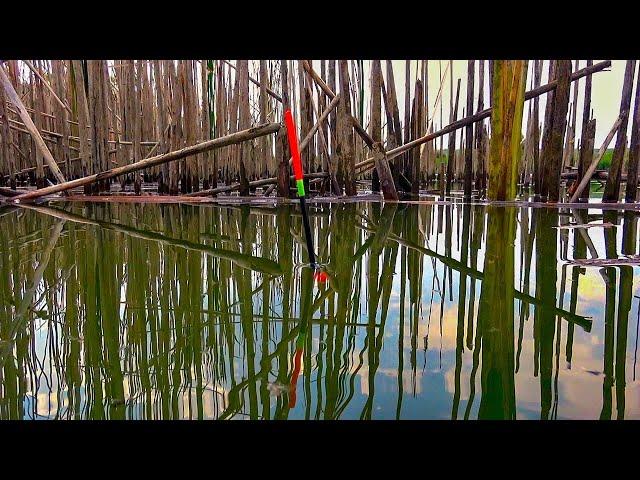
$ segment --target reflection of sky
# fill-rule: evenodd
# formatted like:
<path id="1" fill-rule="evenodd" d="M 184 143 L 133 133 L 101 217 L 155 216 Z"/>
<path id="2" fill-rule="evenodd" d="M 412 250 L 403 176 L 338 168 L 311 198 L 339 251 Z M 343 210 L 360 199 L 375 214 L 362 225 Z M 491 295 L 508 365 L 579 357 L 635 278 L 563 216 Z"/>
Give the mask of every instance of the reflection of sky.
<path id="1" fill-rule="evenodd" d="M 453 271 L 453 302 L 449 302 L 449 287 L 445 291 L 442 330 L 439 323 L 441 298 L 438 292 L 434 292 L 430 323 L 428 315 L 434 271 L 431 258 L 422 256 L 423 266 L 422 289 L 422 308 L 418 328 L 415 374 L 411 365 L 411 334 L 409 330 L 410 306 L 408 298 L 409 282 L 405 285 L 405 319 L 403 341 L 402 398 L 401 418 L 450 418 L 455 387 L 455 364 L 458 310 L 459 274 Z M 597 267 L 587 267 L 585 275 L 580 275 L 576 314 L 593 317 L 592 332 L 586 332 L 578 325 L 574 329 L 571 366 L 566 360 L 568 321 L 560 320 L 560 341 L 554 340 L 551 404 L 557 403 L 557 419 L 598 418 L 602 408 L 605 292 L 603 280 Z M 380 360 L 376 376 L 372 418 L 395 418 L 398 401 L 398 356 L 400 297 L 400 257 L 399 252 Z M 540 419 L 540 377 L 534 376 L 534 337 L 533 326 L 534 306 L 529 306 L 530 315 L 525 324 L 518 372 L 515 376 L 517 418 Z M 636 336 L 635 331 L 638 303 L 634 298 L 629 316 L 626 357 L 626 403 L 625 418 L 640 418 L 640 381 L 632 382 Z M 354 397 L 341 418 L 359 418 L 369 393 L 367 359 L 366 353 L 363 357 L 364 366 L 359 370 Z M 458 418 L 463 418 L 471 390 L 471 373 L 474 352 L 466 347 L 466 322 L 465 317 L 465 340 L 460 377 Z M 562 261 L 558 261 L 557 278 L 557 305 L 569 311 L 572 266 L 567 267 L 564 299 L 561 306 L 560 291 Z M 475 394 L 469 418 L 476 418 L 482 393 L 480 382 L 482 367 L 480 354 L 480 364 L 475 376 Z M 601 228 L 587 230 L 598 252 L 604 253 L 604 237 Z M 520 230 L 518 226 L 515 242 L 516 288 L 520 289 Z M 444 231 L 436 242 L 435 228 L 427 247 L 444 254 Z M 517 349 L 517 338 L 520 321 L 520 301 L 515 299 L 514 353 Z M 528 292 L 535 296 L 535 245 Z M 459 242 L 453 237 L 451 244 L 453 258 L 460 259 Z M 436 268 L 441 288 L 444 276 L 443 264 L 436 260 Z M 476 280 L 474 319 L 481 290 L 481 282 Z M 484 245 L 478 254 L 477 269 L 483 271 Z M 612 390 L 612 417 L 616 416 L 616 386 Z M 573 232 L 569 233 L 568 256 L 572 258 Z M 622 228 L 618 227 L 617 252 L 621 251 Z M 640 294 L 637 275 L 634 279 L 633 295 Z M 452 232 L 456 234 L 458 215 L 453 214 Z M 424 353 L 424 339 L 428 333 L 428 350 Z M 557 400 L 553 386 L 557 373 Z M 466 294 L 467 310 L 470 294 L 469 287 Z M 362 300 L 361 308 L 366 310 L 366 300 Z M 358 342 L 356 353 L 362 348 L 362 342 Z M 358 333 L 361 341 L 365 335 L 363 331 Z M 640 272 L 634 268 L 634 275 Z"/>

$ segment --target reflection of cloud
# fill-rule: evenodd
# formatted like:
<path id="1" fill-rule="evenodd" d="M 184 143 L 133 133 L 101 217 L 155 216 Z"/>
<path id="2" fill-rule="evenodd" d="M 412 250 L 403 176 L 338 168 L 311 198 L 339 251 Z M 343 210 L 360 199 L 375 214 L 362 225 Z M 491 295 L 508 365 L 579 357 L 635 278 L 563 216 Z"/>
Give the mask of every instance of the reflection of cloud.
<path id="1" fill-rule="evenodd" d="M 472 369 L 463 370 L 460 375 L 460 385 L 459 389 L 460 393 L 460 400 L 467 400 L 470 395 L 469 374 Z M 454 394 L 455 392 L 455 366 L 454 366 L 445 372 L 444 378 L 447 392 Z"/>
<path id="2" fill-rule="evenodd" d="M 423 320 L 419 320 L 417 336 L 418 347 L 419 351 L 423 349 L 423 340 L 429 333 L 429 349 L 440 348 L 440 340 L 442 340 L 442 351 L 455 350 L 456 346 L 458 314 L 457 304 L 445 303 L 442 324 L 442 335 L 440 332 L 440 303 L 436 304 L 434 299 L 434 305 L 432 309 L 430 326 L 428 330 L 428 313 L 425 314 Z M 405 319 L 404 334 L 403 341 L 406 348 L 411 345 L 412 333 L 410 329 L 408 314 Z M 428 312 L 428 305 L 425 310 Z"/>
<path id="3" fill-rule="evenodd" d="M 376 393 L 397 393 L 397 381 L 398 373 L 397 369 L 389 368 L 379 368 L 376 370 L 375 383 Z M 414 394 L 413 373 L 410 369 L 405 369 L 402 375 L 402 388 L 404 393 L 410 394 Z M 369 370 L 367 365 L 363 365 L 358 374 L 360 378 L 360 388 L 363 395 L 369 395 Z M 422 393 L 422 385 L 420 381 L 422 375 L 418 371 L 416 378 L 415 393 L 417 395 Z"/>
<path id="4" fill-rule="evenodd" d="M 606 290 L 603 278 L 601 276 L 596 268 L 586 268 L 586 274 L 579 277 L 578 299 L 578 303 L 583 311 L 590 306 L 597 306 L 599 310 L 602 307 L 606 298 Z"/>
<path id="5" fill-rule="evenodd" d="M 57 393 L 54 391 L 50 393 L 38 393 L 37 398 L 37 407 L 36 411 L 38 415 L 42 416 L 47 417 L 55 415 L 58 409 L 58 402 Z M 66 402 L 63 399 L 63 403 L 62 408 Z"/>

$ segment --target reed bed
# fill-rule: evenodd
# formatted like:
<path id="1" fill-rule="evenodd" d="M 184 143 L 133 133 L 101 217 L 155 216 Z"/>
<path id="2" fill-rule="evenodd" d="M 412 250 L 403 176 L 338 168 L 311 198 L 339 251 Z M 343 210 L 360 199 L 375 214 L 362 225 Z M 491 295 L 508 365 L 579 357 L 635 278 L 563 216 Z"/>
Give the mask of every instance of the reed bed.
<path id="1" fill-rule="evenodd" d="M 392 61 L 368 60 L 4 60 L 0 65 L 0 186 L 31 199 L 52 193 L 49 185 L 56 184 L 60 193 L 81 186 L 85 194 L 124 192 L 170 195 L 214 196 L 222 194 L 294 196 L 290 179 L 288 146 L 282 128 L 249 138 L 237 134 L 259 126 L 281 124 L 285 109 L 293 109 L 302 141 L 302 157 L 312 195 L 354 196 L 365 187 L 391 200 L 413 198 L 425 193 L 450 194 L 454 184 L 466 197 L 497 199 L 488 190 L 508 193 L 499 199 L 532 196 L 543 201 L 557 202 L 570 197 L 588 170 L 594 149 L 595 120 L 591 114 L 591 76 L 610 67 L 610 61 L 596 63 L 564 60 L 506 61 L 468 60 L 467 77 L 454 79 L 452 62 L 438 62 L 438 94 L 429 96 L 429 69 L 436 61 L 406 60 L 404 85 L 396 85 Z M 634 179 L 627 184 L 626 201 L 635 201 L 639 141 L 638 100 L 631 101 L 633 83 L 638 81 L 636 61 L 627 61 L 620 103 L 621 120 L 609 169 L 592 172 L 593 178 L 607 181 L 603 201 L 617 202 L 621 196 L 620 185 L 630 171 Z M 494 133 L 513 132 L 509 156 L 493 151 L 490 145 Z M 450 118 L 444 122 L 442 89 L 449 82 Z M 517 88 L 502 78 L 514 69 L 518 72 Z M 202 146 L 177 158 L 172 153 L 192 146 Z M 546 95 L 546 108 L 540 119 L 539 96 Z M 234 138 L 222 147 L 205 141 Z M 462 79 L 466 85 L 466 99 L 459 99 Z M 583 106 L 582 125 L 576 124 L 579 105 Z M 509 187 L 496 185 L 502 180 L 504 171 Z M 523 136 L 518 135 L 525 117 L 527 126 Z M 404 93 L 403 106 L 399 103 L 398 88 Z M 579 197 L 587 200 L 588 188 Z"/>

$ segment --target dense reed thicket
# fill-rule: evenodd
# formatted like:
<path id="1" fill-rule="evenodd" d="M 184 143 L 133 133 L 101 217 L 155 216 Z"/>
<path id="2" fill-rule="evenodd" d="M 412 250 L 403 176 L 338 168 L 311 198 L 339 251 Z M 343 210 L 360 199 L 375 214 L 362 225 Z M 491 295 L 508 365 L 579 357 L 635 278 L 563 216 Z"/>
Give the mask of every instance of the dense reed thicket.
<path id="1" fill-rule="evenodd" d="M 558 201 L 574 194 L 594 158 L 595 121 L 591 109 L 591 75 L 607 68 L 611 62 L 534 61 L 468 60 L 465 99 L 460 99 L 461 78 L 453 79 L 451 61 L 406 61 L 405 85 L 396 85 L 392 61 L 295 60 L 5 60 L 0 67 L 0 181 L 3 195 L 18 195 L 35 186 L 43 191 L 29 194 L 25 199 L 82 186 L 85 193 L 131 190 L 173 195 L 207 196 L 232 193 L 291 196 L 288 144 L 281 124 L 285 110 L 292 109 L 297 122 L 309 190 L 318 194 L 355 195 L 363 182 L 388 199 L 414 197 L 426 191 L 444 196 L 458 182 L 466 198 L 513 199 L 519 193 L 531 193 L 543 201 Z M 637 67 L 632 59 L 627 62 L 620 102 L 620 122 L 614 132 L 616 139 L 609 171 L 592 171 L 590 175 L 606 181 L 604 201 L 618 201 L 627 170 L 637 177 L 640 139 L 639 94 L 631 106 Z M 437 65 L 438 93 L 429 97 L 429 69 Z M 443 119 L 443 88 L 448 82 L 450 90 L 449 119 Z M 625 197 L 630 202 L 636 198 L 636 177 L 628 185 Z M 539 106 L 539 95 L 547 95 L 544 113 Z M 577 123 L 578 104 L 582 103 L 582 126 Z M 498 146 L 505 142 L 505 133 L 510 139 L 502 154 Z M 588 199 L 588 184 L 577 197 Z M 546 67 L 548 83 L 540 84 Z M 630 143 L 625 135 L 631 123 Z M 204 143 L 219 138 L 222 144 Z M 66 183 L 83 177 L 84 182 Z"/>

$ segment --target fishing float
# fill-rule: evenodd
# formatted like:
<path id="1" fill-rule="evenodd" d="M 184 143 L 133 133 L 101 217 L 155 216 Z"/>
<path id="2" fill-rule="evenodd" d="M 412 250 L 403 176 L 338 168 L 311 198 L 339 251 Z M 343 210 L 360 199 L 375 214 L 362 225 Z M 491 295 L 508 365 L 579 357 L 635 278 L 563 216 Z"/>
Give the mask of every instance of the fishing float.
<path id="1" fill-rule="evenodd" d="M 285 110 L 285 122 L 290 149 L 293 161 L 294 176 L 296 181 L 297 193 L 300 203 L 302 214 L 308 253 L 311 267 L 316 270 L 320 267 L 316 262 L 316 260 L 306 203 L 305 199 L 306 195 L 304 183 L 304 177 L 301 160 L 296 129 L 292 113 L 290 109 Z"/>

